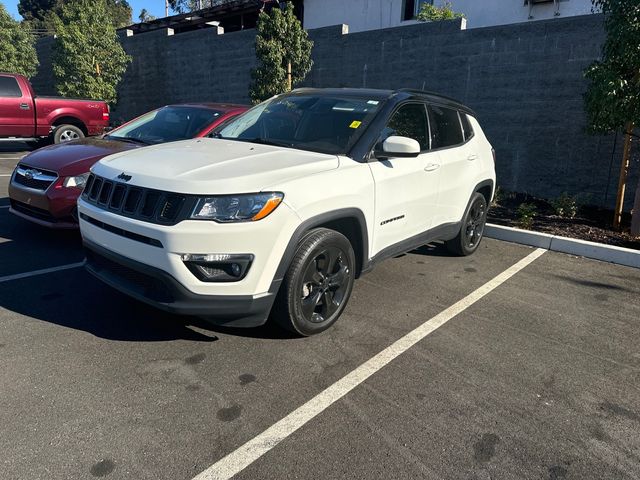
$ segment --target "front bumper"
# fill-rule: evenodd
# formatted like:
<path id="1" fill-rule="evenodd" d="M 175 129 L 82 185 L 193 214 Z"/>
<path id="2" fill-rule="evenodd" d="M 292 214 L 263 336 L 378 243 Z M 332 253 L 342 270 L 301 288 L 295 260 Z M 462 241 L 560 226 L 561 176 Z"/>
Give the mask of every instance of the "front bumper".
<path id="1" fill-rule="evenodd" d="M 186 220 L 173 225 L 160 225 L 126 217 L 97 207 L 80 198 L 78 205 L 81 234 L 88 249 L 89 271 L 110 285 L 142 301 L 172 312 L 203 316 L 220 317 L 219 323 L 248 326 L 261 324 L 265 321 L 282 279 L 279 267 L 292 234 L 300 223 L 298 216 L 284 203 L 264 220 L 234 224 L 219 224 L 209 221 Z M 245 277 L 235 282 L 203 282 L 193 274 L 182 259 L 182 254 L 251 254 L 253 261 Z M 95 261 L 91 261 L 92 254 L 101 256 Z M 240 320 L 228 323 L 232 316 Z M 109 261 L 101 263 L 101 257 Z"/>
<path id="2" fill-rule="evenodd" d="M 199 295 L 189 291 L 174 278 L 164 271 L 111 252 L 85 239 L 84 244 L 86 255 L 85 268 L 96 277 L 112 287 L 138 300 L 163 310 L 177 314 L 202 316 L 207 317 L 216 324 L 237 327 L 255 327 L 263 324 L 267 321 L 276 293 L 269 293 L 260 296 L 244 295 Z"/>
<path id="3" fill-rule="evenodd" d="M 46 191 L 26 187 L 15 183 L 12 179 L 9 185 L 10 212 L 20 217 L 40 225 L 57 229 L 78 229 L 77 206 L 77 199 L 81 192 L 79 189 L 61 187 L 57 188 L 57 180 Z"/>

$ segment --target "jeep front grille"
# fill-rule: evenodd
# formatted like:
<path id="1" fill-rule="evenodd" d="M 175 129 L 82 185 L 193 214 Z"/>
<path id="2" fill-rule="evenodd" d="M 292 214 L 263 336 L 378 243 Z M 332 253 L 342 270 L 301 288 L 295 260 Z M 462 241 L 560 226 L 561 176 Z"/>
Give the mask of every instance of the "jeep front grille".
<path id="1" fill-rule="evenodd" d="M 194 208 L 195 198 L 180 194 L 144 188 L 110 180 L 91 174 L 86 183 L 82 196 L 84 200 L 102 209 L 128 217 L 152 223 L 172 225 L 188 217 L 189 212 Z"/>

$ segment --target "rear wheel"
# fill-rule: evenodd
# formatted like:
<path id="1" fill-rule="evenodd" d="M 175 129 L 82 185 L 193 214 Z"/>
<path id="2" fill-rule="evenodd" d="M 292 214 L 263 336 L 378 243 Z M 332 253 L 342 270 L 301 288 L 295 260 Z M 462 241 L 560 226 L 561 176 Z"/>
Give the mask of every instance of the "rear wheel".
<path id="1" fill-rule="evenodd" d="M 66 125 L 61 125 L 56 128 L 53 133 L 53 139 L 55 144 L 57 144 L 84 138 L 85 136 L 82 130 L 76 126 L 72 125 L 64 124 Z"/>
<path id="2" fill-rule="evenodd" d="M 482 239 L 484 231 L 488 209 L 488 205 L 484 196 L 480 193 L 476 192 L 471 198 L 463 219 L 460 231 L 456 237 L 452 240 L 445 242 L 447 249 L 451 252 L 457 255 L 464 256 L 470 255 L 476 251 Z"/>
<path id="3" fill-rule="evenodd" d="M 302 336 L 308 336 L 322 332 L 335 323 L 344 310 L 351 295 L 355 278 L 355 255 L 350 242 L 344 235 L 330 229 L 320 228 L 311 231 L 303 238 L 296 251 L 294 258 L 284 279 L 274 311 L 274 318 L 281 326 Z"/>

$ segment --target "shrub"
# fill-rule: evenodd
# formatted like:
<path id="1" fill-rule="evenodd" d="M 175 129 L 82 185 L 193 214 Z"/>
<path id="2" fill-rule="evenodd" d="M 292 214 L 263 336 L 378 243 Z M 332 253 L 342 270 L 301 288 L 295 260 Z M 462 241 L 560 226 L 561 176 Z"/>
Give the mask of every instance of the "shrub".
<path id="1" fill-rule="evenodd" d="M 535 205 L 531 203 L 523 203 L 518 206 L 517 211 L 518 220 L 517 221 L 518 226 L 524 229 L 528 230 L 532 228 L 534 219 L 537 213 L 537 209 Z"/>
<path id="2" fill-rule="evenodd" d="M 554 210 L 555 214 L 561 217 L 568 218 L 574 218 L 577 213 L 577 203 L 575 197 L 570 196 L 565 192 L 558 197 L 550 202 Z"/>

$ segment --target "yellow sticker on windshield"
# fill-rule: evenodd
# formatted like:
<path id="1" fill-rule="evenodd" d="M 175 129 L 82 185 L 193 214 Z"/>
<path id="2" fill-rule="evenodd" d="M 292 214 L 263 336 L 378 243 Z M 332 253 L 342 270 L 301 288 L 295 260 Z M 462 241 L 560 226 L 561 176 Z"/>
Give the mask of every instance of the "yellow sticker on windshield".
<path id="1" fill-rule="evenodd" d="M 360 126 L 362 122 L 360 121 L 354 121 L 350 124 L 350 128 L 355 129 L 356 129 Z"/>

